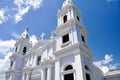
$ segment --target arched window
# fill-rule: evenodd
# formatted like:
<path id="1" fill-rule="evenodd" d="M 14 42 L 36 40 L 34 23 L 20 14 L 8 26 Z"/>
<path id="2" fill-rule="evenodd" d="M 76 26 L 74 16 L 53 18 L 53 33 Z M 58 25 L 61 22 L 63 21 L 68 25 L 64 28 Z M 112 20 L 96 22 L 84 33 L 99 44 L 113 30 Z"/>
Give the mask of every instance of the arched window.
<path id="1" fill-rule="evenodd" d="M 86 38 L 82 35 L 81 34 L 81 38 L 84 43 L 86 42 L 85 39 Z"/>
<path id="2" fill-rule="evenodd" d="M 89 71 L 89 69 L 88 65 L 85 65 L 85 69 Z"/>
<path id="3" fill-rule="evenodd" d="M 86 80 L 92 80 L 90 78 L 90 74 L 86 73 Z"/>
<path id="4" fill-rule="evenodd" d="M 64 74 L 64 80 L 74 80 L 74 73 L 73 72 L 69 72 L 71 73 Z M 67 72 L 67 70 L 72 70 L 73 69 L 72 65 L 69 65 L 65 67 L 64 71 Z"/>
<path id="5" fill-rule="evenodd" d="M 41 56 L 38 56 L 37 59 L 37 65 L 39 65 L 41 61 Z"/>
<path id="6" fill-rule="evenodd" d="M 87 73 L 91 71 L 90 70 L 88 66 L 89 65 L 85 65 L 84 67 L 87 72 L 86 71 L 86 80 L 91 80 L 90 75 L 90 73 Z"/>
<path id="7" fill-rule="evenodd" d="M 77 15 L 77 20 L 80 21 L 79 17 Z"/>
<path id="8" fill-rule="evenodd" d="M 67 21 L 67 16 L 66 14 L 63 18 L 63 22 L 66 23 Z"/>
<path id="9" fill-rule="evenodd" d="M 17 51 L 18 47 L 16 47 L 15 49 L 15 53 Z"/>
<path id="10" fill-rule="evenodd" d="M 12 68 L 13 64 L 13 60 L 10 65 Z"/>
<path id="11" fill-rule="evenodd" d="M 26 53 L 27 49 L 25 46 L 23 49 L 23 53 Z"/>
<path id="12" fill-rule="evenodd" d="M 65 67 L 64 71 L 73 69 L 74 68 L 70 65 L 66 66 L 68 67 Z"/>

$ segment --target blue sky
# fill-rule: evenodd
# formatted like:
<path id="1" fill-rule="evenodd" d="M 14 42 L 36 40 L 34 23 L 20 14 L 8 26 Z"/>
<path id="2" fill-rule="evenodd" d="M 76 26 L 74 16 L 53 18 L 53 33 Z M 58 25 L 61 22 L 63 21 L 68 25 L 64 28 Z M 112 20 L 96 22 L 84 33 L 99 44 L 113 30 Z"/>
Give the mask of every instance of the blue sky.
<path id="1" fill-rule="evenodd" d="M 53 31 L 57 26 L 57 11 L 62 8 L 61 7 L 64 0 L 25 0 L 29 3 L 22 3 L 23 0 L 0 0 L 0 49 L 1 47 L 0 54 L 0 64 L 3 64 L 3 66 L 5 61 L 7 63 L 9 54 L 12 54 L 12 50 L 15 42 L 16 39 L 17 41 L 18 35 L 19 35 L 23 32 L 27 25 L 28 27 L 29 25 L 29 33 L 31 37 L 33 40 L 38 39 L 39 41 L 41 33 L 43 32 L 47 35 L 45 35 L 45 39 L 49 39 L 52 30 Z M 120 1 L 118 0 L 72 0 L 73 2 L 80 11 L 82 13 L 84 26 L 86 27 L 89 32 L 88 38 L 88 44 L 89 48 L 93 53 L 94 54 L 93 59 L 95 61 L 97 65 L 102 66 L 109 67 L 113 65 L 113 67 L 115 67 L 120 68 L 120 57 L 119 59 L 120 53 Z M 102 61 L 106 61 L 104 60 L 108 60 L 108 63 L 106 64 Z M 0 68 L 0 69 L 4 67 L 0 67 Z M 5 49 L 5 51 L 3 51 L 4 49 Z M 5 48 L 7 48 L 7 51 L 6 49 Z"/>

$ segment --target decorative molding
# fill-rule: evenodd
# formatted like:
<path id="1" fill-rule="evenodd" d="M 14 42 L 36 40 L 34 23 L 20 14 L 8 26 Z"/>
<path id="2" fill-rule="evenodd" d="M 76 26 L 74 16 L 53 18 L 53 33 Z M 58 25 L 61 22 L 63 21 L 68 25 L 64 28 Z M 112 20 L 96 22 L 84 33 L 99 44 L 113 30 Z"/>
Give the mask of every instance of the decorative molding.
<path id="1" fill-rule="evenodd" d="M 68 45 L 72 42 L 70 41 L 68 41 L 64 43 L 60 46 L 63 48 L 67 46 L 70 46 Z"/>

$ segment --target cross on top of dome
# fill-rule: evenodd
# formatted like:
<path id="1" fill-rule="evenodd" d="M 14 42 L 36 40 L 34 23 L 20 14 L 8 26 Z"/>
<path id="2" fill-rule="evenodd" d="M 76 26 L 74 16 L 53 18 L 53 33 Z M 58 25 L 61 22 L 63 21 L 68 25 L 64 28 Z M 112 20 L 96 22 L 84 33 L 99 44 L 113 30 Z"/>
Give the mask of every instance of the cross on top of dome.
<path id="1" fill-rule="evenodd" d="M 28 26 L 22 34 L 22 37 L 25 38 L 29 39 L 29 32 L 28 34 L 29 29 Z"/>

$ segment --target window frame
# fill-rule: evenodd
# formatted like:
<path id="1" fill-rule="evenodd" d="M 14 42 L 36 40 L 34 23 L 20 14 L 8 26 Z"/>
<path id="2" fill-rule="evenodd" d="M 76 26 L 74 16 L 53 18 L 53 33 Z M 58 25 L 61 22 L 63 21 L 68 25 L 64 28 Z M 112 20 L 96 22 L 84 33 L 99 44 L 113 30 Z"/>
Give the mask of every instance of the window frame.
<path id="1" fill-rule="evenodd" d="M 15 49 L 15 51 L 16 53 L 18 49 L 18 45 Z"/>
<path id="2" fill-rule="evenodd" d="M 69 42 L 70 38 L 69 39 L 69 34 L 66 34 L 62 36 L 62 42 L 63 44 L 67 42 Z"/>
<path id="3" fill-rule="evenodd" d="M 66 23 L 68 19 L 67 15 L 64 15 L 63 19 L 63 23 Z"/>
<path id="4" fill-rule="evenodd" d="M 73 80 L 75 80 L 75 72 L 74 68 L 72 64 L 66 64 L 68 65 L 64 65 L 62 68 L 62 73 L 61 71 L 62 76 L 62 80 L 64 80 L 65 75 L 69 74 L 67 75 L 72 74 L 73 74 Z M 69 66 L 72 66 L 72 68 L 67 70 L 65 69 Z"/>
<path id="5" fill-rule="evenodd" d="M 79 15 L 78 17 L 77 15 L 77 20 L 80 21 Z"/>
<path id="6" fill-rule="evenodd" d="M 27 47 L 24 47 L 23 50 L 23 54 L 24 56 L 27 51 Z"/>
<path id="7" fill-rule="evenodd" d="M 91 78 L 90 69 L 88 65 L 86 63 L 85 67 L 84 65 L 85 73 L 86 80 L 91 80 Z M 89 77 L 88 78 L 88 76 L 89 76 Z"/>
<path id="8" fill-rule="evenodd" d="M 40 65 L 41 60 L 41 56 L 37 56 L 37 61 L 36 65 Z"/>
<path id="9" fill-rule="evenodd" d="M 82 34 L 81 33 L 81 38 L 82 42 L 86 43 L 86 40 L 84 35 Z"/>
<path id="10" fill-rule="evenodd" d="M 64 71 L 71 70 L 73 69 L 73 66 L 71 65 L 67 65 L 64 69 Z"/>
<path id="11" fill-rule="evenodd" d="M 13 65 L 13 61 L 11 61 L 10 67 L 14 66 Z"/>

